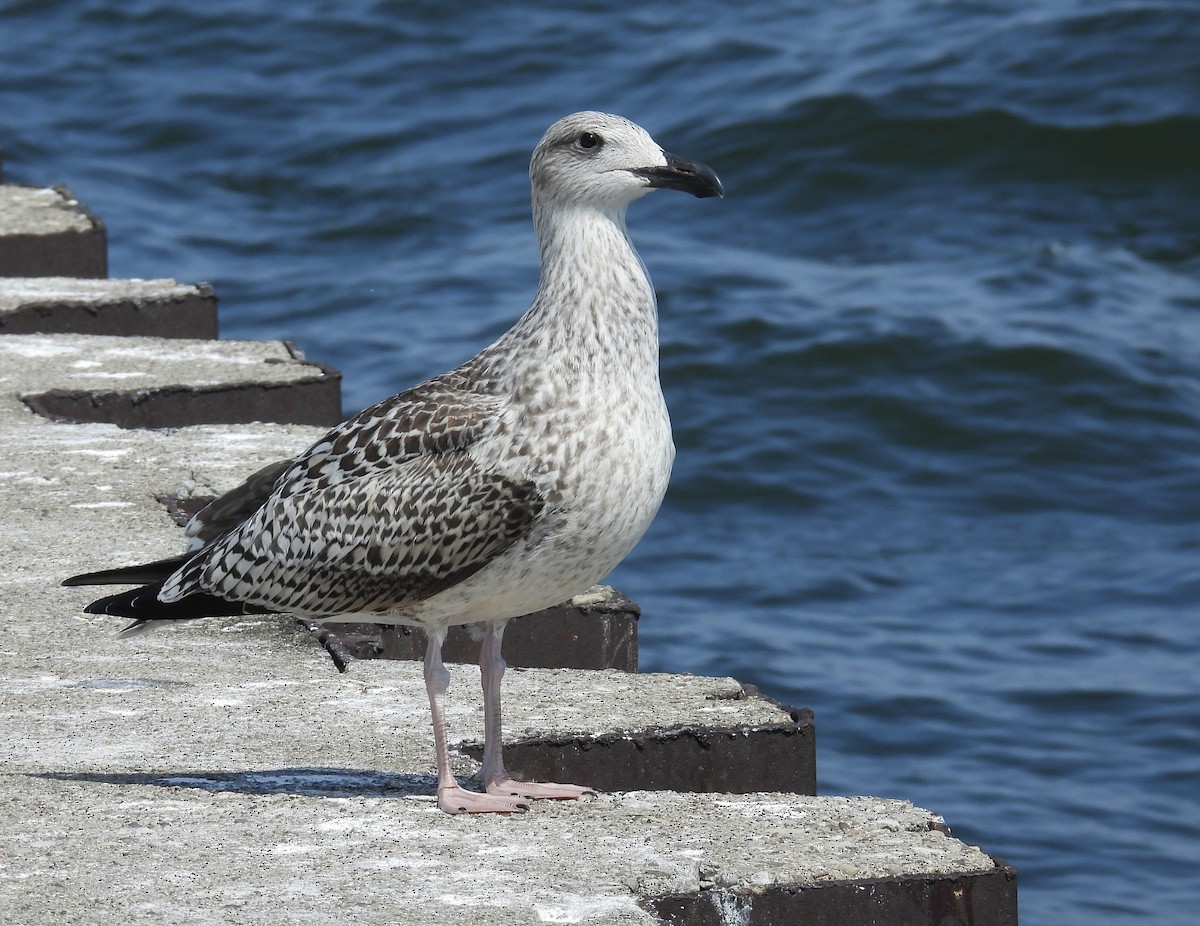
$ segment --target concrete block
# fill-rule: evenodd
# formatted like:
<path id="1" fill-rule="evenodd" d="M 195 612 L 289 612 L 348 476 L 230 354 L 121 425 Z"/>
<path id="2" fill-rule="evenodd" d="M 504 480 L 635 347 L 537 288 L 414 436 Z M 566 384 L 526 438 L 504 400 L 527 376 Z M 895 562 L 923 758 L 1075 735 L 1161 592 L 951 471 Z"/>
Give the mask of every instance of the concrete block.
<path id="1" fill-rule="evenodd" d="M 0 387 L 17 393 L 30 410 L 52 420 L 76 422 L 108 422 L 124 428 L 172 428 L 198 424 L 264 421 L 328 426 L 340 420 L 340 374 L 331 367 L 298 359 L 296 348 L 283 342 L 193 341 L 74 335 L 22 335 L 0 338 Z"/>
<path id="2" fill-rule="evenodd" d="M 170 280 L 79 279 L 64 277 L 0 277 L 0 334 L 65 333 L 195 339 L 215 339 L 217 335 L 217 297 L 209 284 L 186 285 Z"/>
<path id="3" fill-rule="evenodd" d="M 508 742 L 505 755 L 511 771 L 532 780 L 563 781 L 587 780 L 592 786 L 608 791 L 643 789 L 709 793 L 718 792 L 743 794 L 761 792 L 816 794 L 816 747 L 813 714 L 810 710 L 789 708 L 764 698 L 747 685 L 727 687 L 724 696 L 746 712 L 718 718 L 701 708 L 683 723 L 655 725 L 642 730 L 622 730 L 594 735 L 539 735 Z M 471 742 L 461 745 L 462 752 L 481 761 L 483 743 Z M 758 715 L 758 708 L 769 705 L 772 710 L 766 717 Z"/>
<path id="4" fill-rule="evenodd" d="M 637 622 L 641 608 L 619 592 L 607 586 L 597 586 L 574 600 L 513 620 L 506 629 L 504 640 L 506 662 L 513 667 L 612 669 L 637 672 Z M 408 628 L 370 624 L 313 623 L 307 625 L 317 636 L 340 669 L 351 659 L 423 659 L 424 635 Z M 443 649 L 443 660 L 457 663 L 478 663 L 480 645 L 464 627 L 453 627 L 448 634 Z"/>
<path id="5" fill-rule="evenodd" d="M 29 277 L 54 276 L 102 278 L 107 275 L 106 231 L 103 223 L 86 209 L 65 186 L 45 188 L 0 184 L 0 277 Z"/>

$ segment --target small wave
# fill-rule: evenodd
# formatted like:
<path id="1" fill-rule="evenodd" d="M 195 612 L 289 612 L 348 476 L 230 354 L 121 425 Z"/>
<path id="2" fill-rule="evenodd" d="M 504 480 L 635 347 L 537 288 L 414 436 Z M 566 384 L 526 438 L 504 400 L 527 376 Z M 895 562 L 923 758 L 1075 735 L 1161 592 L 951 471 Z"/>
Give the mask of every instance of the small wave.
<path id="1" fill-rule="evenodd" d="M 799 513 L 851 494 L 899 497 L 913 494 L 983 511 L 1067 509 L 1089 511 L 1124 510 L 1129 517 L 1196 517 L 1197 479 L 1179 479 L 1200 451 L 1200 419 L 1190 397 L 1166 382 L 1063 344 L 1035 343 L 996 344 L 960 338 L 947 328 L 925 320 L 916 329 L 801 337 L 781 333 L 772 347 L 744 345 L 751 357 L 725 376 L 728 399 L 697 410 L 680 401 L 676 407 L 687 411 L 690 426 L 679 428 L 678 502 L 703 506 L 707 498 L 722 497 L 755 507 L 785 506 Z M 732 445 L 717 439 L 744 408 L 754 408 L 755 437 Z M 692 376 L 708 377 L 716 367 L 693 359 L 671 369 L 672 381 L 685 392 Z M 691 470 L 691 459 L 706 461 L 702 469 Z"/>
<path id="2" fill-rule="evenodd" d="M 1194 178 L 1200 158 L 1200 116 L 1179 115 L 1140 122 L 1116 122 L 1094 125 L 1043 124 L 1009 110 L 989 109 L 935 115 L 907 112 L 896 106 L 857 95 L 847 94 L 805 100 L 783 116 L 739 124 L 722 132 L 721 156 L 731 169 L 775 166 L 775 173 L 754 178 L 759 183 L 785 183 L 798 163 L 806 175 L 819 170 L 823 179 L 848 188 L 866 183 L 871 175 L 890 168 L 936 171 L 951 168 L 971 170 L 992 178 L 1024 178 L 1037 181 L 1080 180 L 1159 181 L 1176 177 Z"/>

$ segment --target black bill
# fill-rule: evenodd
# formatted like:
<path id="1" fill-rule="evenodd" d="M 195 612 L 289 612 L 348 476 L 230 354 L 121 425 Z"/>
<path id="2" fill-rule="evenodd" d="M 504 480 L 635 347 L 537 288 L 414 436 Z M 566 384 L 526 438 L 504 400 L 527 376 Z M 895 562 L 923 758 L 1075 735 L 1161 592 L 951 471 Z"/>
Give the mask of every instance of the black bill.
<path id="1" fill-rule="evenodd" d="M 630 171 L 647 179 L 651 187 L 673 189 L 690 193 L 699 198 L 717 197 L 723 199 L 723 187 L 716 173 L 707 165 L 664 152 L 667 165 L 636 169 Z"/>

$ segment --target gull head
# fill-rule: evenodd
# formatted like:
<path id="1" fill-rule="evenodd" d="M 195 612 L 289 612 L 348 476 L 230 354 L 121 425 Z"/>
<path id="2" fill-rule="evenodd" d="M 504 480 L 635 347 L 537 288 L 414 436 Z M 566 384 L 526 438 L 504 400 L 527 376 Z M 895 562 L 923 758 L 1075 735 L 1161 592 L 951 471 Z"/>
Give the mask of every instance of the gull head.
<path id="1" fill-rule="evenodd" d="M 644 129 L 623 117 L 597 112 L 579 112 L 559 120 L 548 129 L 535 149 L 530 166 L 530 174 L 535 200 L 563 205 L 589 206 L 606 211 L 622 212 L 629 203 L 656 188 L 676 189 L 701 197 L 723 197 L 723 188 L 715 172 L 706 165 L 665 152 Z"/>

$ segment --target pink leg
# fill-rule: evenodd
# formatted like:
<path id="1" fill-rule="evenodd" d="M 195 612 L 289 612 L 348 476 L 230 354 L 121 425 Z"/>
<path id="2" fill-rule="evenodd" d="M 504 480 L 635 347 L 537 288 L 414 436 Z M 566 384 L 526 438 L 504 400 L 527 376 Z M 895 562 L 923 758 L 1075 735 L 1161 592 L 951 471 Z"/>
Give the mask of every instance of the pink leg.
<path id="1" fill-rule="evenodd" d="M 450 764 L 445 719 L 445 697 L 449 684 L 450 676 L 442 661 L 441 651 L 446 632 L 445 628 L 429 630 L 424 665 L 424 675 L 432 713 L 438 781 L 438 808 L 450 814 L 496 812 L 507 813 L 522 812 L 528 809 L 528 804 L 510 797 L 467 791 L 460 786 L 454 776 Z"/>
<path id="2" fill-rule="evenodd" d="M 501 653 L 502 637 L 507 621 L 489 624 L 481 647 L 480 664 L 484 694 L 485 738 L 483 765 L 480 775 L 488 793 L 513 798 L 536 799 L 577 799 L 585 795 L 595 795 L 594 789 L 568 784 L 520 782 L 510 778 L 504 767 L 501 725 L 501 684 L 506 665 Z"/>

